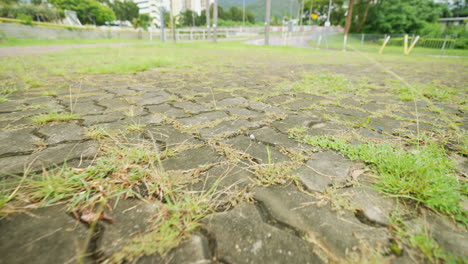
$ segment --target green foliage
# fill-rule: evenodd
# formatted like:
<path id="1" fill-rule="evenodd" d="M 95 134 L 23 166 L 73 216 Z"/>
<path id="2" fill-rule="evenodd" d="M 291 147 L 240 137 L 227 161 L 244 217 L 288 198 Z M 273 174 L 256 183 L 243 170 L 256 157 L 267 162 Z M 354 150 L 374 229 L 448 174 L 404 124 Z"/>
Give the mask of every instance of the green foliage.
<path id="1" fill-rule="evenodd" d="M 22 21 L 21 23 L 25 25 L 33 25 L 32 22 L 32 17 L 29 15 L 24 14 L 20 14 L 17 16 L 17 20 L 18 19 Z"/>
<path id="2" fill-rule="evenodd" d="M 190 26 L 188 27 L 199 26 L 196 24 L 198 15 L 196 12 L 189 10 L 183 11 L 185 12 L 180 13 L 180 21 L 179 21 L 182 26 Z"/>
<path id="3" fill-rule="evenodd" d="M 419 34 L 428 23 L 436 23 L 438 18 L 447 11 L 447 6 L 443 4 L 438 4 L 431 0 L 408 0 L 404 1 L 400 0 L 387 0 L 385 1 L 380 1 L 370 6 L 368 17 L 366 24 L 363 28 L 363 32 L 370 33 L 382 33 L 389 34 L 410 33 Z"/>
<path id="4" fill-rule="evenodd" d="M 343 140 L 338 139 L 328 136 L 323 136 L 313 137 L 304 135 L 299 131 L 291 130 L 291 136 L 303 142 L 308 144 L 338 151 L 345 155 L 352 160 L 360 160 L 371 166 L 374 172 L 379 175 L 379 179 L 376 183 L 377 188 L 382 192 L 394 197 L 410 199 L 445 214 L 453 216 L 457 220 L 468 225 L 468 212 L 464 211 L 460 206 L 460 202 L 464 199 L 462 194 L 466 192 L 468 186 L 466 183 L 460 182 L 452 175 L 455 173 L 455 166 L 452 160 L 447 157 L 443 148 L 433 144 L 422 147 L 415 153 L 409 153 L 401 149 L 385 144 L 378 145 L 373 143 L 359 144 L 349 144 Z"/>
<path id="5" fill-rule="evenodd" d="M 116 16 L 110 7 L 102 4 L 95 0 L 50 0 L 51 3 L 57 7 L 63 10 L 67 9 L 68 10 L 76 11 L 79 19 L 84 24 L 93 24 L 102 25 L 106 22 L 115 20 Z"/>
<path id="6" fill-rule="evenodd" d="M 4 4 L 8 5 L 17 4 L 19 0 L 0 0 L 0 4 Z"/>
<path id="7" fill-rule="evenodd" d="M 122 0 L 124 1 L 120 1 L 106 2 L 109 7 L 113 10 L 117 19 L 117 20 L 124 21 L 133 21 L 133 19 L 138 18 L 139 14 L 139 9 L 137 5 L 133 2 L 129 0 Z"/>
<path id="8" fill-rule="evenodd" d="M 37 21 L 48 22 L 54 21 L 62 18 L 63 14 L 58 10 L 52 9 L 47 6 L 41 5 L 39 6 L 23 4 L 19 5 L 4 5 L 0 3 L 0 17 L 13 18 L 18 18 L 19 15 L 24 15 L 28 16 Z"/>
<path id="9" fill-rule="evenodd" d="M 135 29 L 140 27 L 146 30 L 150 25 L 151 21 L 151 17 L 147 14 L 141 14 L 137 17 L 139 18 L 134 18 L 132 22 Z"/>

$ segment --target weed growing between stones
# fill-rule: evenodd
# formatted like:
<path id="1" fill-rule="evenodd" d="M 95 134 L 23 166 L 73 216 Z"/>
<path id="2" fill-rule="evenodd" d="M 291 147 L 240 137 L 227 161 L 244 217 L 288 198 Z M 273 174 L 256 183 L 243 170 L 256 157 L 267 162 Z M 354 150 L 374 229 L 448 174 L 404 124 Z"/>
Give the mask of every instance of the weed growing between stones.
<path id="1" fill-rule="evenodd" d="M 110 137 L 111 135 L 110 133 L 101 127 L 88 127 L 90 128 L 86 128 L 84 134 L 87 138 L 95 140 L 101 140 Z"/>
<path id="2" fill-rule="evenodd" d="M 0 102 L 2 102 L 6 101 L 9 95 L 19 90 L 17 88 L 7 84 L 8 85 L 4 87 L 0 87 Z"/>
<path id="3" fill-rule="evenodd" d="M 424 97 L 434 101 L 445 102 L 460 101 L 456 97 L 459 92 L 458 90 L 453 88 L 441 85 L 433 84 L 421 84 L 413 87 L 417 91 L 412 91 L 408 86 L 404 85 L 396 85 L 392 87 L 392 91 L 397 94 L 400 100 L 407 101 L 412 101 Z"/>
<path id="4" fill-rule="evenodd" d="M 49 112 L 51 113 L 37 115 L 31 118 L 32 122 L 37 125 L 41 125 L 50 122 L 66 122 L 78 119 L 80 117 L 72 113 L 60 112 Z"/>
<path id="5" fill-rule="evenodd" d="M 164 256 L 173 248 L 179 245 L 185 236 L 199 226 L 199 222 L 207 215 L 213 211 L 211 206 L 214 194 L 212 191 L 204 193 L 190 193 L 179 189 L 175 189 L 171 192 L 164 195 L 165 203 L 160 205 L 160 210 L 154 217 L 152 221 L 152 225 L 147 233 L 135 237 L 125 245 L 121 251 L 114 254 L 106 263 L 125 263 L 136 259 L 144 255 L 150 255 L 155 253 Z"/>
<path id="6" fill-rule="evenodd" d="M 150 146 L 142 145 L 129 145 L 121 142 L 116 144 L 104 145 L 102 148 L 103 156 L 97 159 L 93 165 L 83 169 L 62 167 L 46 171 L 39 175 L 30 175 L 22 181 L 15 200 L 4 207 L 21 207 L 27 204 L 31 207 L 42 207 L 61 202 L 66 202 L 69 211 L 81 211 L 86 208 L 92 208 L 95 204 L 115 198 L 122 197 L 127 198 L 131 197 L 144 198 L 162 198 L 168 191 L 186 181 L 180 178 L 170 178 L 156 166 L 158 160 L 174 155 L 171 151 L 159 153 Z"/>
<path id="7" fill-rule="evenodd" d="M 419 226 L 417 230 L 412 231 L 406 222 L 400 216 L 395 216 L 391 218 L 392 232 L 399 238 L 401 243 L 411 246 L 415 252 L 408 252 L 413 258 L 417 258 L 416 262 L 431 263 L 464 263 L 464 260 L 449 253 L 445 252 L 444 248 L 439 245 L 429 233 L 427 228 L 424 224 Z M 395 242 L 392 250 L 397 255 L 401 255 L 401 246 L 397 245 L 399 242 Z"/>
<path id="8" fill-rule="evenodd" d="M 328 149 L 332 149 L 342 153 L 352 160 L 360 160 L 366 162 L 378 176 L 378 180 L 374 183 L 378 190 L 390 196 L 412 200 L 427 207 L 450 216 L 464 224 L 468 224 L 468 215 L 460 206 L 468 187 L 466 183 L 458 180 L 455 176 L 454 164 L 447 156 L 443 149 L 434 144 L 430 144 L 421 148 L 415 153 L 409 153 L 400 148 L 385 144 L 378 144 L 371 143 L 352 145 L 343 140 L 328 136 L 320 136 L 314 137 L 305 135 L 298 129 L 290 131 L 290 136 L 304 143 Z"/>
<path id="9" fill-rule="evenodd" d="M 46 90 L 48 91 L 44 91 L 40 94 L 43 96 L 57 96 L 57 92 L 56 91 L 52 91 Z"/>
<path id="10" fill-rule="evenodd" d="M 353 83 L 346 78 L 342 76 L 334 74 L 307 73 L 303 75 L 302 79 L 292 82 L 283 82 L 280 86 L 281 88 L 290 90 L 296 93 L 303 93 L 312 94 L 320 96 L 327 95 L 333 95 L 338 96 L 343 95 L 347 93 L 354 92 L 360 95 L 365 94 L 368 90 L 373 88 L 364 82 L 360 82 L 356 84 Z"/>
<path id="11" fill-rule="evenodd" d="M 132 123 L 134 124 L 130 124 L 126 126 L 126 129 L 131 132 L 144 132 L 145 130 L 146 125 L 144 124 L 136 123 Z"/>

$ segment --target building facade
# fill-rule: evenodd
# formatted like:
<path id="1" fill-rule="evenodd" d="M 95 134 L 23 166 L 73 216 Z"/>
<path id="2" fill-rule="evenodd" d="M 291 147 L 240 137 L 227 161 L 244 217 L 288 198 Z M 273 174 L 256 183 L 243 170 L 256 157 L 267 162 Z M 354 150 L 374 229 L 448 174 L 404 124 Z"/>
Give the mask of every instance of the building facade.
<path id="1" fill-rule="evenodd" d="M 200 15 L 202 10 L 206 10 L 206 0 L 144 0 L 133 0 L 134 4 L 135 2 L 139 8 L 139 14 L 149 14 L 152 19 L 152 23 L 160 27 L 161 11 L 161 7 L 166 10 L 172 10 L 173 15 L 176 16 L 182 12 L 189 10 L 193 11 Z M 211 4 L 215 0 L 210 0 Z"/>
<path id="2" fill-rule="evenodd" d="M 161 26 L 161 12 L 162 8 L 163 8 L 167 9 L 168 5 L 165 5 L 167 1 L 163 0 L 133 0 L 134 3 L 138 5 L 139 10 L 139 14 L 147 14 L 151 17 L 152 21 L 152 24 L 159 26 L 157 27 Z"/>

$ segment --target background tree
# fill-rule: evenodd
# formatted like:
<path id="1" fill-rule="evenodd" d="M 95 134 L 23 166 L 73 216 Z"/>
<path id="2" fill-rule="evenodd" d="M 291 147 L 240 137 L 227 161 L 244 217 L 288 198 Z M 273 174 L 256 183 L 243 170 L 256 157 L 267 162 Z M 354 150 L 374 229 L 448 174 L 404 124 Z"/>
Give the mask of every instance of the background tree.
<path id="1" fill-rule="evenodd" d="M 140 14 L 138 17 L 133 19 L 132 23 L 135 29 L 140 27 L 146 30 L 150 25 L 151 21 L 151 17 L 147 14 Z"/>
<path id="2" fill-rule="evenodd" d="M 113 10 L 115 14 L 117 19 L 121 21 L 131 21 L 135 18 L 139 18 L 139 9 L 137 5 L 133 2 L 128 0 L 123 0 L 125 1 L 113 1 L 115 2 L 110 4 L 111 9 Z"/>
<path id="3" fill-rule="evenodd" d="M 454 0 L 451 6 L 451 11 L 455 17 L 467 17 L 468 15 L 468 0 Z"/>
<path id="4" fill-rule="evenodd" d="M 362 32 L 391 34 L 404 33 L 419 33 L 430 24 L 437 23 L 438 18 L 444 13 L 447 12 L 448 8 L 445 4 L 436 3 L 431 0 L 380 0 L 380 1 L 370 6 L 368 12 L 368 16 L 362 28 Z"/>
<path id="5" fill-rule="evenodd" d="M 49 2 L 59 9 L 66 10 L 64 9 L 71 10 L 77 12 L 78 17 L 83 24 L 94 24 L 101 25 L 109 21 L 113 21 L 116 19 L 115 14 L 111 8 L 98 2 L 94 0 L 49 0 Z"/>
<path id="6" fill-rule="evenodd" d="M 189 10 L 183 11 L 185 12 L 180 13 L 180 22 L 179 22 L 182 26 L 193 27 L 197 25 L 197 23 L 196 25 L 198 15 L 196 12 Z"/>
<path id="7" fill-rule="evenodd" d="M 312 9 L 312 13 L 318 13 L 319 17 L 318 21 L 320 25 L 323 25 L 327 19 L 328 12 L 329 0 L 308 0 L 304 2 L 302 12 L 305 16 L 309 17 L 311 13 L 310 12 Z M 345 15 L 346 11 L 343 7 L 344 0 L 333 0 L 332 5 L 330 17 L 330 21 L 332 25 L 343 25 L 345 20 Z"/>

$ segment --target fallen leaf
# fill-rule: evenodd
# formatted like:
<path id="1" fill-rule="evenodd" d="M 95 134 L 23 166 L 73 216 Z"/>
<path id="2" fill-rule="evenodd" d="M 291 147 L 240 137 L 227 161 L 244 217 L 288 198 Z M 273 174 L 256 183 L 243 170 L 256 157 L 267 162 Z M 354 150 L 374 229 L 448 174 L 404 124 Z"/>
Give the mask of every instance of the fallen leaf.
<path id="1" fill-rule="evenodd" d="M 89 224 L 96 221 L 101 220 L 108 221 L 109 223 L 113 223 L 113 218 L 106 214 L 106 212 L 101 212 L 99 215 L 98 213 L 91 210 L 85 210 L 81 213 L 80 220 L 82 221 Z"/>

